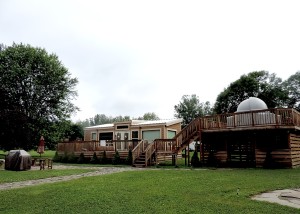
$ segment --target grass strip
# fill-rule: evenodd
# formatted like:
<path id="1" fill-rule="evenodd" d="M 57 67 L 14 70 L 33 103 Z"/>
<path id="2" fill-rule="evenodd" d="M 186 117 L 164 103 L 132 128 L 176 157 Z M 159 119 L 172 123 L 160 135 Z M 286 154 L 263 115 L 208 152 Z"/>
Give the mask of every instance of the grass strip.
<path id="1" fill-rule="evenodd" d="M 231 213 L 294 213 L 300 211 L 296 209 L 266 202 L 254 201 L 250 199 L 252 195 L 271 190 L 289 188 L 299 188 L 300 169 L 294 169 L 278 170 L 244 169 L 206 170 L 179 170 L 161 169 L 159 170 L 133 171 L 93 177 L 87 177 L 71 181 L 25 188 L 18 190 L 10 190 L 0 191 L 0 212 L 9 213 L 129 213 Z M 239 191 L 237 195 L 237 188 Z"/>

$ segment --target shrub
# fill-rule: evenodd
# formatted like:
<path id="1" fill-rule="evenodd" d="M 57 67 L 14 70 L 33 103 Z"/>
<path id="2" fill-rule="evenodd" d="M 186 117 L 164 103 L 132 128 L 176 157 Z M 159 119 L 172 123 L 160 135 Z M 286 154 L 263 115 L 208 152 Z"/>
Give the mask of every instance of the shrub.
<path id="1" fill-rule="evenodd" d="M 108 161 L 106 155 L 106 151 L 103 151 L 102 158 L 100 160 L 101 165 L 102 164 L 106 164 Z"/>
<path id="2" fill-rule="evenodd" d="M 275 163 L 272 157 L 271 151 L 269 149 L 266 153 L 265 162 L 264 160 L 263 166 L 264 168 L 269 169 L 276 168 L 275 165 Z"/>
<path id="3" fill-rule="evenodd" d="M 197 150 L 195 150 L 191 159 L 191 166 L 195 167 L 199 167 L 200 165 L 200 161 L 198 155 Z"/>
<path id="4" fill-rule="evenodd" d="M 121 159 L 119 154 L 118 151 L 116 151 L 113 158 L 112 163 L 114 165 L 120 164 L 121 163 Z"/>
<path id="5" fill-rule="evenodd" d="M 209 151 L 208 160 L 207 161 L 207 165 L 210 167 L 217 167 L 218 165 L 217 159 L 216 159 L 213 151 Z"/>
<path id="6" fill-rule="evenodd" d="M 92 159 L 91 157 L 90 163 L 94 164 L 98 164 L 99 162 L 99 160 L 96 154 L 96 152 L 94 152 L 93 155 Z"/>
<path id="7" fill-rule="evenodd" d="M 69 158 L 67 152 L 64 152 L 64 154 L 61 159 L 61 162 L 64 163 L 68 163 Z"/>
<path id="8" fill-rule="evenodd" d="M 77 163 L 81 164 L 84 163 L 85 163 L 85 158 L 84 153 L 80 153 L 80 155 L 77 161 Z"/>
<path id="9" fill-rule="evenodd" d="M 57 151 L 56 151 L 54 156 L 52 160 L 54 161 L 52 162 L 61 162 L 62 157 L 58 155 Z"/>
<path id="10" fill-rule="evenodd" d="M 77 162 L 77 158 L 74 153 L 73 151 L 68 157 L 68 161 L 66 162 L 71 163 L 76 163 Z"/>
<path id="11" fill-rule="evenodd" d="M 133 156 L 132 155 L 132 150 L 130 149 L 128 153 L 128 155 L 125 161 L 126 164 L 128 165 L 132 165 Z"/>

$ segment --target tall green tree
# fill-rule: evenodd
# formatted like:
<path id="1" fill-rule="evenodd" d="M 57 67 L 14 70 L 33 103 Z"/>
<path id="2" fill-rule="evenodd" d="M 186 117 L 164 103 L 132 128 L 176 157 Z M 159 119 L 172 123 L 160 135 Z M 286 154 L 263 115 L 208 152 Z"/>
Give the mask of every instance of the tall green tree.
<path id="1" fill-rule="evenodd" d="M 36 48 L 29 45 L 19 44 L 14 44 L 11 46 L 2 46 L 0 53 L 0 143 L 0 147 L 5 149 L 18 148 L 30 149 L 36 145 L 40 136 L 44 135 L 46 140 L 52 138 L 53 131 L 55 136 L 60 137 L 64 135 L 64 130 L 60 132 L 59 129 L 66 119 L 70 118 L 70 115 L 78 109 L 71 102 L 77 95 L 75 88 L 78 81 L 76 78 L 72 78 L 68 70 L 62 63 L 55 54 L 48 54 L 46 50 L 41 48 Z"/>
<path id="2" fill-rule="evenodd" d="M 138 117 L 138 120 L 159 120 L 160 118 L 153 112 L 149 112 L 145 113 L 142 117 Z"/>
<path id="3" fill-rule="evenodd" d="M 266 71 L 256 71 L 250 73 L 246 75 L 242 75 L 239 79 L 233 82 L 218 95 L 214 108 L 215 112 L 220 114 L 221 113 L 235 112 L 239 104 L 244 100 L 250 97 L 257 97 L 261 99 L 266 103 L 269 108 L 282 107 L 286 104 L 288 97 L 287 91 L 283 87 L 281 78 L 278 78 L 275 73 L 270 74 Z"/>
<path id="4" fill-rule="evenodd" d="M 83 126 L 81 124 L 77 123 L 73 123 L 69 121 L 69 123 L 66 130 L 65 134 L 65 138 L 67 138 L 71 141 L 74 141 L 78 139 L 83 139 L 84 135 L 84 133 Z"/>
<path id="5" fill-rule="evenodd" d="M 178 105 L 174 105 L 175 112 L 174 116 L 177 118 L 181 118 L 183 119 L 182 126 L 184 127 L 189 124 L 192 120 L 200 116 L 210 115 L 212 112 L 212 107 L 211 109 L 210 104 L 208 101 L 204 103 L 200 101 L 198 97 L 194 94 L 192 95 L 186 95 L 182 96 L 181 100 Z"/>
<path id="6" fill-rule="evenodd" d="M 288 99 L 286 103 L 287 107 L 291 108 L 295 108 L 296 110 L 300 111 L 300 70 L 293 75 L 290 76 L 287 80 L 283 82 L 283 86 L 287 92 L 288 94 Z"/>

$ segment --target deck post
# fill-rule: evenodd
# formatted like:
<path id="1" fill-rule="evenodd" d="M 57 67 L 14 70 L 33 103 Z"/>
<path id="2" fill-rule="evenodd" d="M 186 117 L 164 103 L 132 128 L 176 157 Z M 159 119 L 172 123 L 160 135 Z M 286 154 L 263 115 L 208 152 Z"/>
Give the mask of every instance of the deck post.
<path id="1" fill-rule="evenodd" d="M 190 148 L 188 144 L 188 168 L 190 165 Z"/>
<path id="2" fill-rule="evenodd" d="M 176 165 L 175 154 L 173 152 L 172 157 L 172 166 L 175 166 Z"/>
<path id="3" fill-rule="evenodd" d="M 186 148 L 184 149 L 185 153 L 185 166 L 187 166 L 187 159 L 186 161 L 187 157 Z"/>

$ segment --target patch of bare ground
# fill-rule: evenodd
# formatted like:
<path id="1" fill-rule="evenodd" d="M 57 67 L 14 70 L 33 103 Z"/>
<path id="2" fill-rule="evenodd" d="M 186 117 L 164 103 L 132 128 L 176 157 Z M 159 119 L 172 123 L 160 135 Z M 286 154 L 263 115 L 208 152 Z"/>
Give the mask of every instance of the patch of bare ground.
<path id="1" fill-rule="evenodd" d="M 261 201 L 265 201 L 273 203 L 277 203 L 282 205 L 289 206 L 291 207 L 300 209 L 300 189 L 287 189 L 283 190 L 277 190 L 270 192 L 263 193 L 259 195 L 252 197 L 252 199 Z"/>

